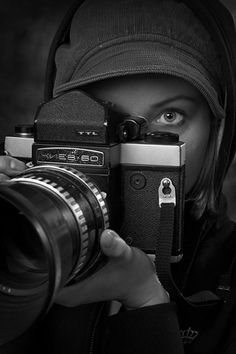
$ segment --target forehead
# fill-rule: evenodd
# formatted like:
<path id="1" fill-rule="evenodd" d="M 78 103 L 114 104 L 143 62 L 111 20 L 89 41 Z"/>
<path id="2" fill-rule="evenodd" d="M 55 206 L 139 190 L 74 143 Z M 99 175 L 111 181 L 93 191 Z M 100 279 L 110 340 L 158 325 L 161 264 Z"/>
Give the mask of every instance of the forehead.
<path id="1" fill-rule="evenodd" d="M 164 102 L 172 101 L 176 98 L 186 97 L 196 102 L 204 102 L 205 100 L 199 91 L 192 85 L 188 82 L 180 78 L 167 75 L 132 75 L 128 76 L 105 80 L 91 84 L 86 87 L 86 91 L 100 99 L 109 101 L 117 105 L 117 107 L 129 113 L 130 109 L 135 114 L 134 110 L 137 111 L 148 109 L 150 106 Z"/>

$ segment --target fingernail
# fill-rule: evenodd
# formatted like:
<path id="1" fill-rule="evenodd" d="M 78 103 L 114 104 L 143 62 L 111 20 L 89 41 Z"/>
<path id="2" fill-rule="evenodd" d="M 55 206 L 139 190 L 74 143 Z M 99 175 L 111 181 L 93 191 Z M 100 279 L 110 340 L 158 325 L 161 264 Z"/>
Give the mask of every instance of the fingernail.
<path id="1" fill-rule="evenodd" d="M 117 236 L 117 235 L 114 231 L 107 229 L 108 230 L 104 230 L 103 235 L 103 239 L 104 243 L 103 243 L 105 247 L 110 248 L 114 245 L 114 240 Z"/>
<path id="2" fill-rule="evenodd" d="M 11 160 L 10 163 L 10 167 L 11 169 L 15 169 L 16 168 L 16 164 L 14 160 Z"/>
<path id="3" fill-rule="evenodd" d="M 22 171 L 24 168 L 24 164 L 22 163 L 23 164 L 16 162 L 18 161 L 12 160 L 10 162 L 10 168 L 14 170 L 17 170 Z"/>

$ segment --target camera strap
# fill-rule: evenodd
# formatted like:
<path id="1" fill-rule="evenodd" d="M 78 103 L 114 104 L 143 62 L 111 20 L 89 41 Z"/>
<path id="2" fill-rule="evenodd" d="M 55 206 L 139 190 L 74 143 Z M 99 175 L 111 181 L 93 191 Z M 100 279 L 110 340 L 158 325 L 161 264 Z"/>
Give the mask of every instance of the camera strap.
<path id="1" fill-rule="evenodd" d="M 171 273 L 171 265 L 174 229 L 175 227 L 175 220 L 176 214 L 175 210 L 176 206 L 175 189 L 170 179 L 167 178 L 162 180 L 159 189 L 160 227 L 160 231 L 156 241 L 155 261 L 156 273 L 165 290 L 169 293 L 171 298 L 174 299 L 178 298 L 183 302 L 191 307 L 206 305 L 216 305 L 222 300 L 227 301 L 229 294 L 228 278 L 223 278 L 224 282 L 222 286 L 218 287 L 218 294 L 215 294 L 210 291 L 202 291 L 191 296 L 185 297 L 178 288 L 175 283 Z M 219 295 L 219 290 L 223 290 L 225 295 L 226 290 L 226 296 Z"/>
<path id="2" fill-rule="evenodd" d="M 166 290 L 171 293 L 173 289 L 173 285 L 171 277 L 170 260 L 171 260 L 172 246 L 174 229 L 175 209 L 175 203 L 164 203 L 160 208 L 160 229 L 159 236 L 156 242 L 156 247 L 155 260 L 156 272 L 161 283 Z"/>
<path id="3" fill-rule="evenodd" d="M 160 232 L 156 242 L 156 256 L 155 260 L 156 270 L 159 280 L 167 291 L 170 291 L 171 276 L 170 271 L 170 263 L 174 228 L 175 210 L 175 206 L 172 202 L 167 204 L 163 204 L 160 209 Z"/>
<path id="4" fill-rule="evenodd" d="M 155 260 L 156 272 L 160 281 L 165 289 L 170 293 L 175 289 L 171 274 L 171 264 L 172 250 L 174 229 L 175 221 L 176 195 L 175 188 L 170 178 L 163 178 L 160 183 L 158 191 L 159 202 L 160 216 L 160 231 L 156 241 Z"/>

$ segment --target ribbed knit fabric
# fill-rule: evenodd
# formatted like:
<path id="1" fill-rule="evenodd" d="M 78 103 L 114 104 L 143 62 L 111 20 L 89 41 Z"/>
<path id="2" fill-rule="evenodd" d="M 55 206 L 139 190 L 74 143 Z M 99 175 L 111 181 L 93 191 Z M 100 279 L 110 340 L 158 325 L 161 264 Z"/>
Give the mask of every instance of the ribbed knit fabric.
<path id="1" fill-rule="evenodd" d="M 185 79 L 198 88 L 208 102 L 215 116 L 219 118 L 224 117 L 224 111 L 218 97 L 219 88 L 222 81 L 221 69 L 214 45 L 208 33 L 201 23 L 197 21 L 192 12 L 182 3 L 171 0 L 118 0 L 114 1 L 108 0 L 86 0 L 77 11 L 72 22 L 70 34 L 70 43 L 64 44 L 57 50 L 56 59 L 57 72 L 53 94 L 57 95 L 64 91 L 85 85 L 92 82 L 108 78 L 140 73 L 157 73 L 173 75 Z"/>

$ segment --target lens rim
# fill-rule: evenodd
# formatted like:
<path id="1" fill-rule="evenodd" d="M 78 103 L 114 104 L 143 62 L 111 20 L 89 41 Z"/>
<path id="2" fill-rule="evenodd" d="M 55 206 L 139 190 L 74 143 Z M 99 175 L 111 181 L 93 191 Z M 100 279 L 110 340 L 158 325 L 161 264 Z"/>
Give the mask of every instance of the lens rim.
<path id="1" fill-rule="evenodd" d="M 66 165 L 54 164 L 56 165 L 45 164 L 41 164 L 30 168 L 25 171 L 13 180 L 20 180 L 22 174 L 22 182 L 26 181 L 33 183 L 40 184 L 47 189 L 49 189 L 59 197 L 63 199 L 71 209 L 74 214 L 75 218 L 78 222 L 79 231 L 81 236 L 81 243 L 80 245 L 81 255 L 76 264 L 71 275 L 68 279 L 68 284 L 74 277 L 78 280 L 84 277 L 87 272 L 94 268 L 94 266 L 102 256 L 100 248 L 100 237 L 103 230 L 109 227 L 109 213 L 107 204 L 103 195 L 99 188 L 93 180 L 81 171 Z M 91 206 L 91 212 L 94 216 L 94 221 L 97 225 L 97 231 L 95 239 L 95 250 L 93 250 L 93 256 L 89 263 L 87 262 L 84 266 L 85 260 L 83 250 L 89 238 L 88 232 L 83 229 L 85 224 L 87 225 L 87 221 L 83 214 L 83 211 L 80 206 L 71 194 L 60 185 L 55 185 L 49 178 L 50 174 L 54 175 L 56 173 L 66 179 L 73 178 L 67 182 L 71 183 L 76 182 L 76 186 Z M 44 178 L 36 177 L 30 178 L 31 174 L 36 172 L 40 173 L 44 173 L 48 176 Z M 76 209 L 78 209 L 78 213 L 74 213 Z M 82 215 L 82 222 L 80 222 L 80 218 Z"/>
<path id="2" fill-rule="evenodd" d="M 44 289 L 48 288 L 48 294 L 54 293 L 56 287 L 58 288 L 59 277 L 54 277 L 55 270 L 58 266 L 59 259 L 53 257 L 52 246 L 51 248 L 48 239 L 47 232 L 45 232 L 42 221 L 37 215 L 38 214 L 32 212 L 33 208 L 31 202 L 21 194 L 16 191 L 3 187 L 3 185 L 0 185 L 0 198 L 4 199 L 8 204 L 10 199 L 10 204 L 18 210 L 23 212 L 25 217 L 28 221 L 33 227 L 38 235 L 40 235 L 39 239 L 40 239 L 45 254 L 45 258 L 47 262 L 48 272 L 48 276 L 47 287 L 44 283 L 40 287 L 36 287 L 29 289 L 21 289 L 5 286 L 1 283 L 0 290 L 1 292 L 9 295 L 16 296 L 30 296 L 36 294 Z M 45 304 L 45 308 L 49 306 Z M 53 259 L 56 259 L 54 264 Z M 47 297 L 50 298 L 49 294 Z"/>

